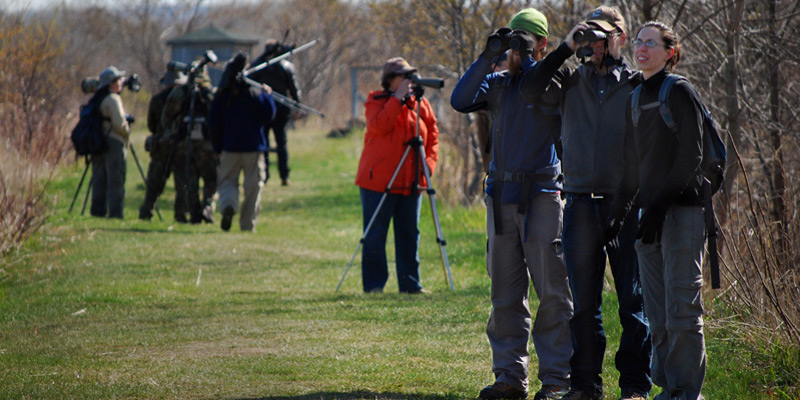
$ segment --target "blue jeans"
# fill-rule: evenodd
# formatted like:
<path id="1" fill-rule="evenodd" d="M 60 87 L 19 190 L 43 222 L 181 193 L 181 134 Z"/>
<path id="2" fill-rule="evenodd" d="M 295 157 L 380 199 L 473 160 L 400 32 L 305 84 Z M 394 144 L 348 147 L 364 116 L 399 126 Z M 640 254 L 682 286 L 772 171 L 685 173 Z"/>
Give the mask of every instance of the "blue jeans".
<path id="1" fill-rule="evenodd" d="M 569 193 L 564 212 L 563 247 L 574 305 L 574 315 L 570 323 L 574 354 L 571 360 L 571 387 L 602 398 L 602 364 L 606 346 L 606 338 L 603 326 L 601 311 L 603 284 L 607 256 L 615 283 L 618 298 L 620 322 L 623 329 L 619 349 L 616 354 L 615 363 L 620 373 L 619 386 L 624 390 L 633 390 L 646 395 L 651 390 L 650 367 L 651 343 L 648 322 L 643 311 L 643 302 L 637 258 L 634 246 L 638 222 L 638 209 L 633 208 L 626 218 L 619 237 L 620 248 L 605 247 L 602 241 L 603 224 L 612 202 L 611 198 L 593 199 L 590 195 Z"/>
<path id="2" fill-rule="evenodd" d="M 364 239 L 362 254 L 362 278 L 363 290 L 367 292 L 376 289 L 383 289 L 388 279 L 388 268 L 385 248 L 389 224 L 393 219 L 397 279 L 400 292 L 415 292 L 421 289 L 419 273 L 419 258 L 418 254 L 419 234 L 418 222 L 420 217 L 421 203 L 421 198 L 420 194 L 412 195 L 387 194 L 385 199 L 371 227 Z M 366 229 L 382 197 L 383 193 L 360 188 L 362 207 L 363 225 Z"/>

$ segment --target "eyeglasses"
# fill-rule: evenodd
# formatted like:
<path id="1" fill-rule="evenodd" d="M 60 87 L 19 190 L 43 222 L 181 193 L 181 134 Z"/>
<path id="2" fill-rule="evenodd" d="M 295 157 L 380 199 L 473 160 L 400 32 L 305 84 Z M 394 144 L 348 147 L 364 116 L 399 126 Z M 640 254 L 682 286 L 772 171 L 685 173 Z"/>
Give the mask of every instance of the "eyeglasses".
<path id="1" fill-rule="evenodd" d="M 656 42 L 651 40 L 645 41 L 643 41 L 639 39 L 636 39 L 632 41 L 632 43 L 635 47 L 639 47 L 643 44 L 648 48 L 653 48 L 657 46 L 662 46 L 666 48 L 669 46 L 664 45 L 666 44 Z"/>

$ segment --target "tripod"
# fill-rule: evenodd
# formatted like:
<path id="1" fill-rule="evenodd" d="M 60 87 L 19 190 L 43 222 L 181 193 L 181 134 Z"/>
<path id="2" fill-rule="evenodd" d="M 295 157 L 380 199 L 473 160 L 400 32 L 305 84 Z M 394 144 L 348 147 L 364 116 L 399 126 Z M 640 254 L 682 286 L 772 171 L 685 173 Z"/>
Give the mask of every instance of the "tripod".
<path id="1" fill-rule="evenodd" d="M 414 93 L 416 100 L 416 119 L 415 134 L 413 138 L 404 144 L 405 150 L 383 194 L 364 231 L 357 247 L 349 263 L 336 288 L 335 293 L 339 290 L 367 236 L 387 196 L 405 161 L 412 149 L 415 151 L 415 175 L 412 190 L 416 194 L 424 190 L 428 194 L 431 206 L 431 212 L 436 232 L 436 240 L 439 246 L 445 277 L 451 290 L 454 290 L 446 249 L 446 242 L 443 237 L 434 198 L 435 191 L 432 187 L 429 169 L 427 165 L 423 139 L 419 136 L 420 112 L 420 106 L 422 94 L 422 90 L 415 88 Z M 428 187 L 420 187 L 419 182 L 419 170 L 421 164 Z"/>

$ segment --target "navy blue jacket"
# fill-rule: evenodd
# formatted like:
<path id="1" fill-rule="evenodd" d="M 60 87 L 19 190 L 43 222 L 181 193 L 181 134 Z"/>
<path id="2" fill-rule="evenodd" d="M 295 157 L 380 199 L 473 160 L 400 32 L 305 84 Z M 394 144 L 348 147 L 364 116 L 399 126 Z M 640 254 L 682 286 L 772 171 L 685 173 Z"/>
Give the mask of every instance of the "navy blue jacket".
<path id="1" fill-rule="evenodd" d="M 209 117 L 209 126 L 211 130 L 218 130 L 221 134 L 221 143 L 212 140 L 215 152 L 263 152 L 267 150 L 267 142 L 264 134 L 263 125 L 270 122 L 274 117 L 276 109 L 272 96 L 257 88 L 240 86 L 236 95 L 232 89 L 217 93 L 212 104 Z"/>
<path id="2" fill-rule="evenodd" d="M 537 173 L 555 176 L 561 174 L 560 163 L 556 153 L 554 142 L 560 132 L 560 117 L 556 102 L 550 108 L 543 105 L 548 103 L 544 100 L 536 104 L 529 102 L 522 98 L 519 88 L 521 77 L 511 75 L 507 71 L 491 73 L 491 62 L 483 57 L 479 57 L 459 80 L 451 95 L 451 106 L 458 111 L 465 113 L 487 108 L 492 114 L 494 118 L 492 130 L 493 157 L 490 167 L 490 176 L 487 182 L 487 194 L 493 196 L 495 181 L 500 172 L 507 172 L 502 176 L 521 173 Z M 504 179 L 501 204 L 518 204 L 523 184 L 518 180 L 510 180 Z M 559 180 L 533 182 L 529 195 L 544 191 L 553 192 L 561 189 Z M 529 68 L 535 62 L 530 58 L 523 61 L 523 69 Z"/>

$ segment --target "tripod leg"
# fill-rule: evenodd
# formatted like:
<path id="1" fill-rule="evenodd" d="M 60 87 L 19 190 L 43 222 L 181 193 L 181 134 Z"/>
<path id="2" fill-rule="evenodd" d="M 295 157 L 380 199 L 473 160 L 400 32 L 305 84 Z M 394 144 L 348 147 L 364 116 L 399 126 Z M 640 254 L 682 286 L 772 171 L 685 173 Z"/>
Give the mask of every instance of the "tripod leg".
<path id="1" fill-rule="evenodd" d="M 92 179 L 90 179 L 88 184 L 87 186 L 87 190 L 83 204 L 81 214 L 82 217 L 84 215 L 86 206 L 91 192 L 92 190 Z"/>
<path id="2" fill-rule="evenodd" d="M 129 146 L 132 155 L 135 161 L 135 163 L 142 178 L 146 188 L 148 187 L 148 182 L 145 176 L 137 155 L 133 146 L 129 141 Z M 160 221 L 164 221 L 162 217 L 157 204 L 153 204 L 156 211 Z"/>
<path id="3" fill-rule="evenodd" d="M 420 143 L 418 149 L 419 161 L 423 169 L 427 184 L 426 192 L 428 193 L 431 206 L 431 211 L 436 232 L 437 237 L 436 239 L 439 247 L 446 279 L 449 284 L 451 291 L 454 290 L 454 287 L 446 249 L 446 242 L 442 235 L 441 226 L 439 221 L 438 214 L 434 198 L 435 191 L 432 187 L 429 169 L 426 162 L 425 151 L 422 143 Z"/>
<path id="4" fill-rule="evenodd" d="M 388 184 L 375 210 L 372 215 L 368 224 L 363 233 L 356 250 L 351 258 L 350 262 L 340 280 L 335 291 L 337 293 L 339 289 L 352 265 L 355 258 L 374 222 L 379 212 L 382 207 L 387 196 L 403 164 L 409 153 L 411 146 L 407 146 L 405 151 Z"/>
<path id="5" fill-rule="evenodd" d="M 73 197 L 68 213 L 71 213 L 73 209 L 74 205 L 79 193 L 90 166 L 90 162 L 88 156 L 86 156 L 86 165 L 78 186 Z"/>

